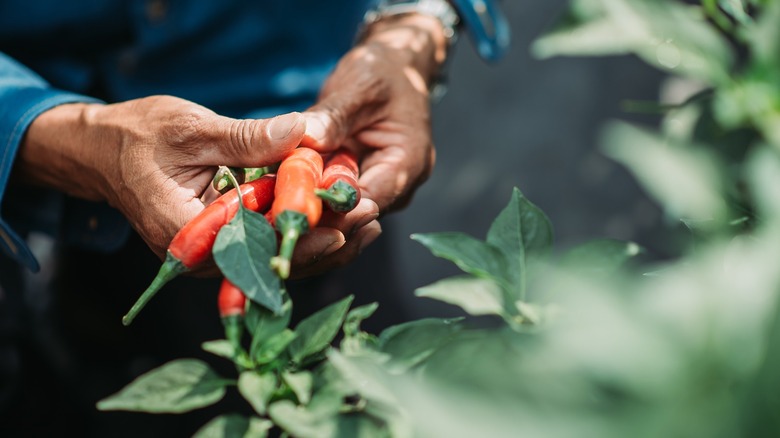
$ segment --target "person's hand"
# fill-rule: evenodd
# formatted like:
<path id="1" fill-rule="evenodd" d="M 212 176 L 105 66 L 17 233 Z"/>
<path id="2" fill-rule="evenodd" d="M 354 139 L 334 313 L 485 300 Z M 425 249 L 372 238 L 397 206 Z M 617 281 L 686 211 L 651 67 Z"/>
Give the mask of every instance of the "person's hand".
<path id="1" fill-rule="evenodd" d="M 441 26 L 436 19 L 420 15 L 409 15 L 396 20 L 376 23 L 369 29 L 363 41 L 343 57 L 322 88 L 317 104 L 303 113 L 308 123 L 302 144 L 323 151 L 329 151 L 343 145 L 352 149 L 361 157 L 360 183 L 363 199 L 357 209 L 342 218 L 332 214 L 323 220 L 331 228 L 343 233 L 339 238 L 340 246 L 334 244 L 330 252 L 309 260 L 309 266 L 305 268 L 308 251 L 300 250 L 299 273 L 316 272 L 343 264 L 354 258 L 363 248 L 379 236 L 381 229 L 376 219 L 379 215 L 404 207 L 410 200 L 416 188 L 428 178 L 434 164 L 435 155 L 431 135 L 428 85 L 444 59 L 446 44 Z M 301 245 L 308 245 L 304 238 Z"/>
<path id="2" fill-rule="evenodd" d="M 106 201 L 121 212 L 153 251 L 162 258 L 171 239 L 181 227 L 206 207 L 202 198 L 208 191 L 217 166 L 260 167 L 278 162 L 290 151 L 299 145 L 305 130 L 305 119 L 297 112 L 265 120 L 238 120 L 220 116 L 205 108 L 188 101 L 168 96 L 155 96 L 111 105 L 89 104 L 71 104 L 59 106 L 43 113 L 30 125 L 15 166 L 16 175 L 27 181 L 48 186 L 84 199 Z"/>

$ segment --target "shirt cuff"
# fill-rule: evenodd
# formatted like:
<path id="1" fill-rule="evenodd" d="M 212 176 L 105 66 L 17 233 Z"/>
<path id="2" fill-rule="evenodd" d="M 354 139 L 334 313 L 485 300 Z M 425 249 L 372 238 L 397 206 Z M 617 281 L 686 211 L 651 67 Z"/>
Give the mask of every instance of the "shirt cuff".
<path id="1" fill-rule="evenodd" d="M 26 130 L 35 118 L 45 111 L 62 104 L 80 102 L 101 102 L 89 97 L 50 88 L 26 87 L 9 87 L 0 90 L 0 99 L 4 103 L 0 107 L 0 150 L 0 206 L 6 189 L 16 154 Z M 6 222 L 0 216 L 0 250 L 13 259 L 35 272 L 39 271 L 39 265 L 36 259 L 22 238 L 10 228 Z"/>

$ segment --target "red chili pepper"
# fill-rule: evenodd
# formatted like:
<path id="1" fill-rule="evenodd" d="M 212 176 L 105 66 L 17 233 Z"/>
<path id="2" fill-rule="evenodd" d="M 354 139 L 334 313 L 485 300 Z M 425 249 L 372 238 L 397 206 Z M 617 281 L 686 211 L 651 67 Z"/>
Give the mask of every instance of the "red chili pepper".
<path id="1" fill-rule="evenodd" d="M 235 353 L 241 350 L 241 336 L 243 332 L 243 319 L 245 314 L 247 298 L 242 291 L 226 278 L 224 278 L 221 285 L 218 295 L 218 306 L 220 317 L 224 327 L 226 339 L 233 345 Z"/>
<path id="2" fill-rule="evenodd" d="M 135 317 L 155 294 L 168 282 L 182 273 L 189 271 L 205 262 L 211 257 L 211 253 L 217 234 L 222 226 L 228 223 L 238 211 L 239 203 L 237 191 L 234 189 L 220 197 L 178 231 L 169 245 L 165 259 L 159 271 L 148 288 L 143 293 L 122 320 L 124 325 L 129 325 Z M 265 210 L 272 204 L 274 193 L 275 177 L 271 175 L 266 175 L 257 180 L 240 186 L 244 205 L 248 209 L 256 212 Z"/>
<path id="3" fill-rule="evenodd" d="M 245 306 L 247 298 L 242 291 L 226 278 L 224 278 L 218 295 L 218 306 L 220 317 L 239 316 L 243 317 L 245 313 Z"/>
<path id="4" fill-rule="evenodd" d="M 289 277 L 290 263 L 295 245 L 300 236 L 316 226 L 322 214 L 322 202 L 313 191 L 318 188 L 322 177 L 323 161 L 319 153 L 310 148 L 298 147 L 282 161 L 277 172 L 277 180 L 275 190 L 275 196 L 271 209 L 272 222 L 281 235 L 281 241 L 279 255 L 272 258 L 271 265 L 284 280 Z"/>
<path id="5" fill-rule="evenodd" d="M 356 156 L 349 150 L 345 148 L 340 148 L 332 154 L 325 164 L 322 181 L 320 187 L 315 192 L 329 207 L 332 211 L 345 213 L 354 209 L 360 200 L 361 194 L 357 180 L 359 175 L 359 168 Z"/>

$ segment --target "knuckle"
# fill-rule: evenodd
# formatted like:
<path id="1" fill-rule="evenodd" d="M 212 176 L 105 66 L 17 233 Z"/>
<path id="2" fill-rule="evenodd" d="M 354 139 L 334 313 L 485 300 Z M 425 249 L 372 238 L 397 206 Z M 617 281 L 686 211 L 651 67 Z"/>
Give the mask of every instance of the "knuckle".
<path id="1" fill-rule="evenodd" d="M 253 123 L 248 120 L 231 120 L 229 128 L 229 141 L 238 155 L 249 155 L 252 149 L 253 139 L 258 138 L 263 138 L 264 132 L 257 123 Z"/>
<path id="2" fill-rule="evenodd" d="M 163 125 L 166 137 L 176 144 L 184 145 L 204 140 L 208 137 L 209 129 L 209 118 L 207 113 L 196 108 L 191 108 L 172 113 Z"/>

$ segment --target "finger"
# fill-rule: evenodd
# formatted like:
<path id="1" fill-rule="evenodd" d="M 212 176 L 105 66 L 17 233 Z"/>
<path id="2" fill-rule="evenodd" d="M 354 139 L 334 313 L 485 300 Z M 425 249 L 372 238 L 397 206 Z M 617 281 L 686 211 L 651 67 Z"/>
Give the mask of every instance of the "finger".
<path id="1" fill-rule="evenodd" d="M 203 151 L 201 164 L 217 166 L 222 165 L 238 167 L 260 167 L 279 162 L 292 150 L 300 144 L 306 130 L 306 120 L 301 113 L 294 112 L 275 117 L 271 119 L 234 119 L 218 116 L 205 128 L 205 135 L 212 147 Z"/>
<path id="2" fill-rule="evenodd" d="M 408 158 L 405 150 L 398 148 L 387 148 L 369 155 L 364 162 L 359 182 L 362 190 L 362 196 L 373 200 L 384 213 L 404 195 L 412 180 L 411 172 L 417 166 L 413 163 L 407 164 Z"/>
<path id="3" fill-rule="evenodd" d="M 337 251 L 346 244 L 346 238 L 342 232 L 334 228 L 318 226 L 301 237 L 296 244 L 291 262 L 293 266 L 292 270 L 293 274 L 297 266 L 306 265 L 311 264 L 313 260 L 320 259 Z"/>
<path id="4" fill-rule="evenodd" d="M 351 133 L 358 129 L 358 122 L 366 105 L 365 100 L 356 96 L 335 93 L 303 113 L 306 120 L 306 129 L 301 145 L 316 149 L 322 152 L 329 152 L 339 147 Z"/>
<path id="5" fill-rule="evenodd" d="M 325 211 L 319 223 L 319 226 L 332 228 L 340 230 L 348 239 L 359 229 L 378 218 L 379 214 L 379 207 L 374 201 L 368 198 L 362 198 L 353 210 L 345 214 L 329 211 Z"/>
<path id="6" fill-rule="evenodd" d="M 372 221 L 361 229 L 341 247 L 337 251 L 325 256 L 312 258 L 307 261 L 302 261 L 296 268 L 292 276 L 294 278 L 302 278 L 323 273 L 347 264 L 356 258 L 363 250 L 380 236 L 382 231 L 381 226 L 378 221 Z"/>
<path id="7" fill-rule="evenodd" d="M 420 185 L 430 176 L 435 160 L 435 150 L 432 146 L 411 149 L 399 146 L 390 146 L 382 149 L 378 149 L 367 155 L 361 164 L 361 175 L 359 180 L 362 196 L 372 199 L 378 204 L 380 211 L 384 213 L 402 208 L 408 203 L 416 188 Z"/>

